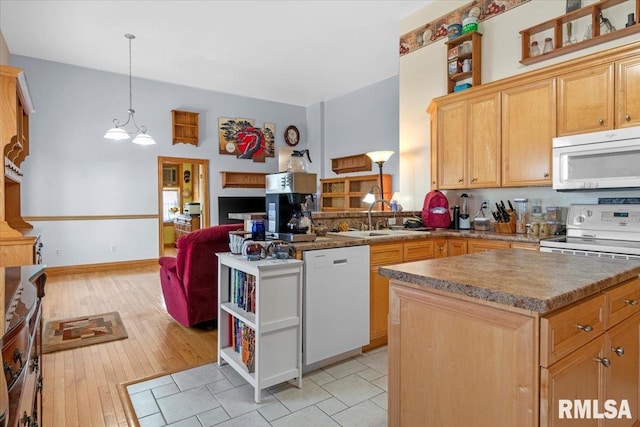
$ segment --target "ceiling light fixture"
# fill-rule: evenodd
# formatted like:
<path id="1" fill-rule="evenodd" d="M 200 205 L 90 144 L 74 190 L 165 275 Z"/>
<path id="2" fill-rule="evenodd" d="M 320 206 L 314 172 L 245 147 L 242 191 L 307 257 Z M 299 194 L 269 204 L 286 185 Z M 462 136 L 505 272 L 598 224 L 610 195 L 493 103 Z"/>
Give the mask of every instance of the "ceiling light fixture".
<path id="1" fill-rule="evenodd" d="M 131 42 L 136 36 L 132 34 L 126 34 L 124 35 L 129 41 L 129 102 L 128 117 L 126 122 L 122 124 L 116 119 L 113 120 L 114 127 L 108 130 L 104 136 L 106 139 L 115 140 L 124 140 L 135 136 L 132 142 L 141 145 L 151 145 L 156 143 L 152 137 L 146 133 L 147 129 L 145 125 L 138 126 L 134 117 L 135 111 L 132 107 L 132 85 L 131 62 Z M 135 130 L 129 131 L 125 128 L 129 123 L 130 121 L 135 126 Z"/>

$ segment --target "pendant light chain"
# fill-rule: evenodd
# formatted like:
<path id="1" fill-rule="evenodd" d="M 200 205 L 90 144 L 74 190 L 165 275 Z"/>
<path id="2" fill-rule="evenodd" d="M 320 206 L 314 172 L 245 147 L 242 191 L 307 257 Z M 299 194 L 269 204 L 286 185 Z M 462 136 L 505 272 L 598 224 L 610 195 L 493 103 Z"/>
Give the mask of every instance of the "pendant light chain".
<path id="1" fill-rule="evenodd" d="M 130 108 L 132 111 L 132 40 L 135 36 L 129 34 L 128 36 L 129 42 L 129 83 L 130 103 Z"/>
<path id="2" fill-rule="evenodd" d="M 132 41 L 135 37 L 135 35 L 131 34 L 125 34 L 125 36 L 129 41 L 129 97 L 130 99 L 129 110 L 133 112 L 134 111 L 132 107 Z"/>

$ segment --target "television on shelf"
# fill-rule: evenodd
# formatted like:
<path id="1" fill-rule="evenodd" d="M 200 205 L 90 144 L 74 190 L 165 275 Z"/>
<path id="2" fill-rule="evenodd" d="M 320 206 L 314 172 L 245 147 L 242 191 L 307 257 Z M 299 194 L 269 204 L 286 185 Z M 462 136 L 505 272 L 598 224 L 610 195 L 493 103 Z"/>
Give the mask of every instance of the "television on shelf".
<path id="1" fill-rule="evenodd" d="M 219 224 L 242 223 L 242 220 L 230 219 L 228 217 L 229 213 L 242 213 L 265 212 L 266 207 L 265 196 L 246 197 L 220 196 L 218 199 L 218 212 Z"/>

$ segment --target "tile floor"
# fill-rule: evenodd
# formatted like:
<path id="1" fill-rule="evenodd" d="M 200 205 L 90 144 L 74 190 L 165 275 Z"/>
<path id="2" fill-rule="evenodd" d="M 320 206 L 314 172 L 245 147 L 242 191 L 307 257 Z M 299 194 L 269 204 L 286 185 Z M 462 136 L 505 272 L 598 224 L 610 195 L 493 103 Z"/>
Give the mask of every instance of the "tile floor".
<path id="1" fill-rule="evenodd" d="M 258 427 L 341 426 L 345 427 L 356 426 L 370 427 L 387 426 L 387 348 L 383 347 L 303 375 L 303 387 L 299 389 L 289 382 L 263 390 L 261 404 L 255 404 L 253 397 L 253 388 L 228 365 L 220 367 L 215 363 L 130 385 L 127 389 L 141 427 L 200 427 L 217 426 Z"/>

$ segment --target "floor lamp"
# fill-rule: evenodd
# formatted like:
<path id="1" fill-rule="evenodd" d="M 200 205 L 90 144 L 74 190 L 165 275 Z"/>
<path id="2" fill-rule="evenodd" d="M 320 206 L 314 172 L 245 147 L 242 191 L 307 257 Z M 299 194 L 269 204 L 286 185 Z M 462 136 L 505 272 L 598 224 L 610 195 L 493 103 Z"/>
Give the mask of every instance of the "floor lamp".
<path id="1" fill-rule="evenodd" d="M 374 162 L 378 164 L 379 168 L 379 176 L 380 194 L 381 192 L 380 198 L 384 200 L 383 179 L 383 175 L 382 168 L 383 170 L 383 165 L 394 153 L 394 151 L 376 151 L 372 152 L 367 152 L 366 155 Z M 384 203 L 382 203 L 382 209 L 384 212 Z"/>

